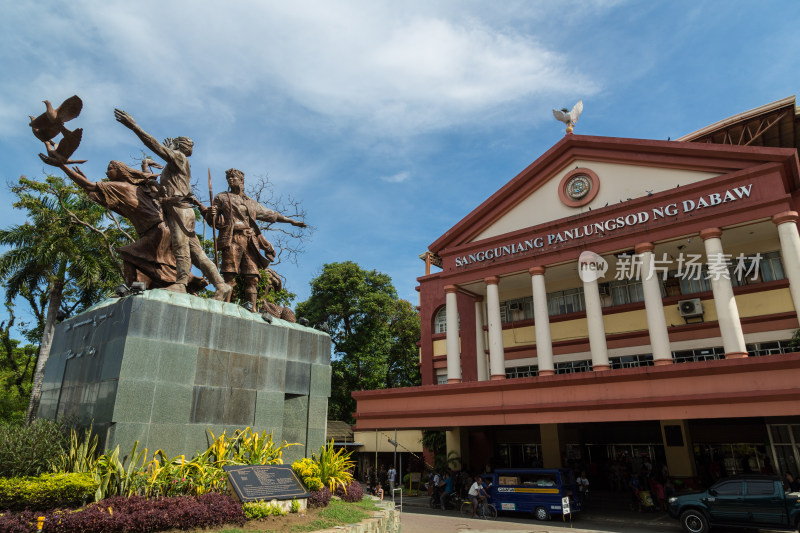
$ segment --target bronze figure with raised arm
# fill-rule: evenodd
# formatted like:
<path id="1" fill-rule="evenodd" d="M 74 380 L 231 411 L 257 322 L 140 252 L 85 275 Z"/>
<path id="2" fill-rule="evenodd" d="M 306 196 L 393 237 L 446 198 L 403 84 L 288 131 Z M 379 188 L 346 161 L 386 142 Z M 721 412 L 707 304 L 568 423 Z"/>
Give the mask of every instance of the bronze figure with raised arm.
<path id="1" fill-rule="evenodd" d="M 301 228 L 307 227 L 304 222 L 290 218 L 267 208 L 245 194 L 244 189 L 244 172 L 231 168 L 225 173 L 230 191 L 217 194 L 210 209 L 200 209 L 207 221 L 219 229 L 218 245 L 222 253 L 221 269 L 225 282 L 234 286 L 236 274 L 242 275 L 245 281 L 245 290 L 246 300 L 251 303 L 252 309 L 256 311 L 257 289 L 260 276 L 259 269 L 266 269 L 275 256 L 274 247 L 263 237 L 256 221 L 288 223 Z M 267 256 L 261 254 L 262 249 Z"/>
<path id="2" fill-rule="evenodd" d="M 191 170 L 188 158 L 192 155 L 193 141 L 187 137 L 167 138 L 162 145 L 154 137 L 143 130 L 128 113 L 115 108 L 115 119 L 134 132 L 144 144 L 166 163 L 161 173 L 159 182 L 162 195 L 159 199 L 164 213 L 165 220 L 170 230 L 172 251 L 176 261 L 177 278 L 175 283 L 165 288 L 178 292 L 186 292 L 192 263 L 198 267 L 214 286 L 216 291 L 213 299 L 222 300 L 229 298 L 232 288 L 224 281 L 214 263 L 206 256 L 195 233 L 195 217 L 193 207 L 196 203 L 191 188 Z"/>
<path id="3" fill-rule="evenodd" d="M 90 181 L 77 165 L 71 168 L 61 159 L 40 154 L 41 159 L 47 164 L 58 167 L 96 203 L 128 219 L 139 237 L 134 243 L 116 248 L 122 260 L 124 280 L 128 286 L 137 281 L 145 282 L 147 289 L 162 288 L 175 284 L 177 277 L 175 258 L 171 250 L 169 229 L 164 221 L 162 211 L 156 200 L 158 195 L 157 186 L 150 173 L 133 169 L 119 161 L 110 161 L 106 173 L 109 181 Z M 205 285 L 205 281 L 190 274 L 189 285 L 190 292 L 201 290 Z"/>

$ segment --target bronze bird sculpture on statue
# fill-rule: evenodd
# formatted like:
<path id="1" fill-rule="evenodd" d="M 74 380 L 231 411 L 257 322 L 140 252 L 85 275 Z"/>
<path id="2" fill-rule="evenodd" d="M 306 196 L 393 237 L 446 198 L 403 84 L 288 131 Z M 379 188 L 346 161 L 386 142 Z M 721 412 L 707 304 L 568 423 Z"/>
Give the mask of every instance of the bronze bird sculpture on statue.
<path id="1" fill-rule="evenodd" d="M 73 131 L 66 130 L 62 139 L 57 145 L 51 140 L 44 140 L 47 152 L 47 157 L 40 153 L 40 156 L 45 163 L 52 164 L 51 162 L 58 164 L 82 164 L 88 160 L 70 160 L 71 155 L 76 151 L 80 143 L 82 136 L 82 129 L 78 128 Z"/>
<path id="2" fill-rule="evenodd" d="M 76 94 L 63 102 L 59 107 L 54 109 L 52 105 L 48 100 L 44 100 L 46 107 L 46 111 L 37 117 L 30 116 L 30 126 L 35 136 L 43 142 L 51 141 L 58 133 L 64 133 L 65 137 L 69 131 L 64 127 L 64 123 L 78 117 L 82 109 L 82 101 Z"/>

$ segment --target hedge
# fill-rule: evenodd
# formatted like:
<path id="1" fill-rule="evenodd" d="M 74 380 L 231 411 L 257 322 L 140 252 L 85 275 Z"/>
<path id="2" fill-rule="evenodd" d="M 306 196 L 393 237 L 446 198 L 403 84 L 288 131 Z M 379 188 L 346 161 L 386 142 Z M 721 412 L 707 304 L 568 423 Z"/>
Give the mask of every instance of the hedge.
<path id="1" fill-rule="evenodd" d="M 43 510 L 52 509 L 58 507 L 75 507 L 81 505 L 94 496 L 98 485 L 90 473 L 65 473 L 60 474 L 46 474 L 36 477 L 0 478 L 0 509 L 20 509 Z"/>

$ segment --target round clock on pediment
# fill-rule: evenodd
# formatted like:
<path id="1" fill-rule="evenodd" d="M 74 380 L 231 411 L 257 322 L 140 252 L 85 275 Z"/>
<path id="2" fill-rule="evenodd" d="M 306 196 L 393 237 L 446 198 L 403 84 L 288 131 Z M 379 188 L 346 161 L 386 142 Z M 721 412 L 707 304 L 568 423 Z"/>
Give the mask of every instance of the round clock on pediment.
<path id="1" fill-rule="evenodd" d="M 597 174 L 586 168 L 577 168 L 565 175 L 562 179 L 559 186 L 559 197 L 562 203 L 570 207 L 581 207 L 591 202 L 596 196 L 599 191 L 599 187 L 600 183 Z"/>

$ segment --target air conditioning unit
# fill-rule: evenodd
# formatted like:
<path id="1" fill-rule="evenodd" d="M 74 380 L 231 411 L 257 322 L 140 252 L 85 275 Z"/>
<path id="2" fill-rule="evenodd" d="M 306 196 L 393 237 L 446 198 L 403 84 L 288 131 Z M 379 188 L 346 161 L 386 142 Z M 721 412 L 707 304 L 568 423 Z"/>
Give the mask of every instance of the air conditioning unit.
<path id="1" fill-rule="evenodd" d="M 599 293 L 602 296 L 609 296 L 611 295 L 611 291 L 610 284 L 608 283 L 601 283 L 598 285 Z"/>
<path id="2" fill-rule="evenodd" d="M 513 303 L 509 303 L 508 307 L 509 311 L 522 311 L 522 304 L 519 302 L 511 302 Z"/>
<path id="3" fill-rule="evenodd" d="M 703 315 L 703 308 L 701 300 L 698 298 L 687 300 L 683 300 L 678 302 L 678 309 L 681 316 L 685 318 L 698 317 Z"/>

